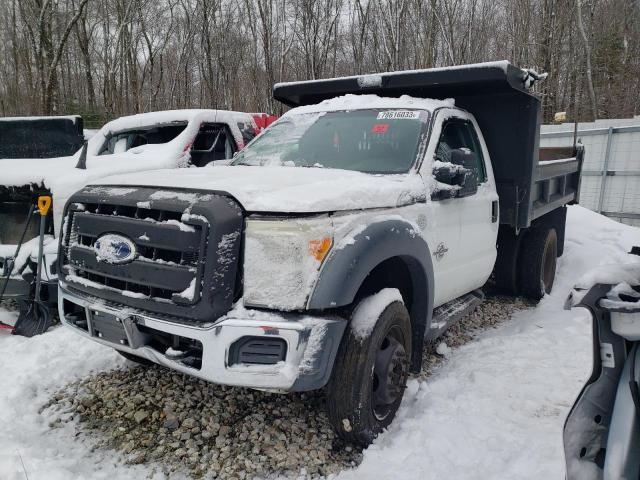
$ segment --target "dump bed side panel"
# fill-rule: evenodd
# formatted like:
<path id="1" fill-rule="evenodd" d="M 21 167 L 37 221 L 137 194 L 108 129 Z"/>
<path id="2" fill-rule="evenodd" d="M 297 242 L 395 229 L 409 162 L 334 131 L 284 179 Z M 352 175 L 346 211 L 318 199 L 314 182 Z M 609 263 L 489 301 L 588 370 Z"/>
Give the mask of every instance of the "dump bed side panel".
<path id="1" fill-rule="evenodd" d="M 536 168 L 534 185 L 532 189 L 530 215 L 532 220 L 536 219 L 555 209 L 567 204 L 573 204 L 579 202 L 580 176 L 584 153 L 583 147 L 579 146 L 578 148 L 568 147 L 554 148 L 540 148 L 540 161 Z"/>

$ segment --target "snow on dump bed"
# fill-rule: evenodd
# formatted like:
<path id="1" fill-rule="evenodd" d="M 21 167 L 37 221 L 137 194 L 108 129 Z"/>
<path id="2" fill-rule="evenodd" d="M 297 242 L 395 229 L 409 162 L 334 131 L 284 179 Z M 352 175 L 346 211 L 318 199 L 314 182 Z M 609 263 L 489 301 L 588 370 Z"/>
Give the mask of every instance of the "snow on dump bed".
<path id="1" fill-rule="evenodd" d="M 435 72 L 461 70 L 464 71 L 469 69 L 482 68 L 489 68 L 494 67 L 506 72 L 510 62 L 507 60 L 502 60 L 498 61 L 486 62 L 472 64 L 458 65 L 425 69 L 406 70 L 400 71 L 379 73 L 375 74 L 367 74 L 343 77 L 339 77 L 317 80 L 312 80 L 288 82 L 282 82 L 274 84 L 274 89 L 285 86 L 307 84 L 316 82 L 339 81 L 354 79 L 361 81 L 361 84 L 376 85 L 380 83 L 376 79 L 390 76 L 394 76 L 411 74 L 425 72 Z M 375 79 L 376 83 L 372 83 Z"/>
<path id="2" fill-rule="evenodd" d="M 317 104 L 298 107 L 291 109 L 283 115 L 283 118 L 298 114 L 334 111 L 368 109 L 418 109 L 432 111 L 438 108 L 454 106 L 454 99 L 441 100 L 420 98 L 403 95 L 398 98 L 386 97 L 369 94 L 356 95 L 352 94 L 348 94 L 323 101 Z"/>
<path id="3" fill-rule="evenodd" d="M 425 381 L 411 380 L 396 421 L 365 452 L 361 465 L 337 475 L 337 479 L 434 480 L 447 479 L 466 480 L 487 479 L 532 480 L 565 478 L 561 428 L 565 417 L 590 372 L 592 351 L 590 318 L 582 309 L 563 310 L 564 299 L 576 280 L 598 263 L 617 263 L 631 247 L 640 243 L 640 230 L 620 224 L 577 206 L 568 209 L 565 253 L 559 260 L 558 275 L 553 294 L 544 298 L 536 308 L 516 315 L 505 326 L 487 331 L 474 341 L 451 352 L 445 364 Z M 128 466 L 111 450 L 92 450 L 91 443 L 77 437 L 75 422 L 64 423 L 54 430 L 48 426 L 53 414 L 39 409 L 53 393 L 68 382 L 98 371 L 122 367 L 124 363 L 115 352 L 62 328 L 55 328 L 47 334 L 29 339 L 0 333 L 0 386 L 0 479 L 23 479 L 27 471 L 29 480 L 164 478 L 155 464 Z"/>

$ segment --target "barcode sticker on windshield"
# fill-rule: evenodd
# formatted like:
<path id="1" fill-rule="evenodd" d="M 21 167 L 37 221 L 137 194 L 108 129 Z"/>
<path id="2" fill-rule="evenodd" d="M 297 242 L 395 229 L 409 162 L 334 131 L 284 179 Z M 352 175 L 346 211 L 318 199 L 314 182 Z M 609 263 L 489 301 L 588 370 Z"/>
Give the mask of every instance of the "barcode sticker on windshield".
<path id="1" fill-rule="evenodd" d="M 382 111 L 378 113 L 377 118 L 378 120 L 383 119 L 383 120 L 398 119 L 415 119 L 419 118 L 419 111 L 412 111 L 404 110 L 402 111 Z"/>

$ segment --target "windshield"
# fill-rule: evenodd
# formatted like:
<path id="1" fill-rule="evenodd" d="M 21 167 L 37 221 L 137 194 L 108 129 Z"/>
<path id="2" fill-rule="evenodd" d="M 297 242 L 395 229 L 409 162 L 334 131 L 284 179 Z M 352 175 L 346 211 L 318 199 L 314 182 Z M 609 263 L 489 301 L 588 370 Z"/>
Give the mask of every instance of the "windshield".
<path id="1" fill-rule="evenodd" d="M 372 173 L 403 173 L 408 171 L 415 161 L 428 118 L 428 112 L 416 110 L 390 110 L 369 109 L 365 110 L 321 112 L 287 115 L 270 127 L 237 156 L 233 165 L 312 167 L 344 169 Z"/>

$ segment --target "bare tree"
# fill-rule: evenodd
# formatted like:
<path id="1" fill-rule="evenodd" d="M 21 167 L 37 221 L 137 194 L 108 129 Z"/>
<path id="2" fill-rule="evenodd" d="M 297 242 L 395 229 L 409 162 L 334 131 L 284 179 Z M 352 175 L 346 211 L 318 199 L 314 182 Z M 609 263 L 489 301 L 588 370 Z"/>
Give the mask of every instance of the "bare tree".
<path id="1" fill-rule="evenodd" d="M 546 121 L 558 110 L 569 110 L 574 118 L 629 116 L 640 113 L 640 3 L 635 0 L 387 0 L 6 0 L 0 2 L 0 114 L 81 113 L 88 125 L 96 126 L 115 116 L 157 109 L 192 107 L 209 107 L 281 113 L 282 107 L 270 97 L 275 82 L 367 73 L 394 69 L 423 68 L 501 59 L 552 73 L 539 87 Z"/>

